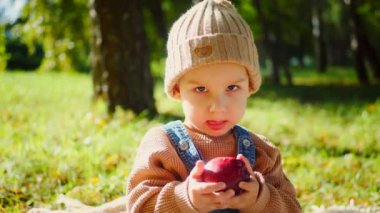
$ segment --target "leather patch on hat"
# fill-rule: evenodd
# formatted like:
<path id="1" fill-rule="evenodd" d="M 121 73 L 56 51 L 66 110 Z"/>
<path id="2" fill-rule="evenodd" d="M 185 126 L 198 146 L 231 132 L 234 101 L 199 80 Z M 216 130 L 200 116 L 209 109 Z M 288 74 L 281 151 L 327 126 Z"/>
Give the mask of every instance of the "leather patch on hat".
<path id="1" fill-rule="evenodd" d="M 195 55 L 199 57 L 200 58 L 202 58 L 207 57 L 211 55 L 213 51 L 213 49 L 211 45 L 206 45 L 208 46 L 201 46 L 194 49 L 194 51 Z"/>

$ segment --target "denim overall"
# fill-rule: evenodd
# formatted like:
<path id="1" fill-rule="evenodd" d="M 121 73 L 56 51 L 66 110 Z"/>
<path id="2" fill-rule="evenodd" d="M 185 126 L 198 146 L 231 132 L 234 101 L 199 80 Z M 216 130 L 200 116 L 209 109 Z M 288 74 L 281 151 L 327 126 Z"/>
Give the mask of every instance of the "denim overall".
<path id="1" fill-rule="evenodd" d="M 183 125 L 181 121 L 177 120 L 168 123 L 164 125 L 163 129 L 167 134 L 172 144 L 175 148 L 178 154 L 186 166 L 189 173 L 195 165 L 196 161 L 203 159 L 201 155 L 195 146 L 189 135 Z M 238 153 L 243 154 L 249 161 L 252 166 L 255 159 L 255 145 L 253 140 L 249 132 L 245 128 L 238 125 L 234 125 L 233 130 L 234 134 L 238 142 Z M 226 213 L 239 212 L 238 210 L 234 209 L 221 209 L 212 211 L 212 213 Z"/>

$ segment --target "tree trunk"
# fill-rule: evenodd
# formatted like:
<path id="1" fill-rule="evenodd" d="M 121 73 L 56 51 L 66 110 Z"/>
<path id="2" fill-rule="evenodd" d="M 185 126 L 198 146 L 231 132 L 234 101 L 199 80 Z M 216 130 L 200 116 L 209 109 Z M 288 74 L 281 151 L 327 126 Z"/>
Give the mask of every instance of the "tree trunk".
<path id="1" fill-rule="evenodd" d="M 280 67 L 281 67 L 279 59 L 278 53 L 274 52 L 274 46 L 276 45 L 272 45 L 271 51 L 272 53 L 272 83 L 275 85 L 281 85 L 280 74 Z"/>
<path id="2" fill-rule="evenodd" d="M 274 30 L 275 35 L 273 37 L 273 45 L 274 43 L 272 50 L 274 58 L 273 62 L 278 64 L 273 68 L 278 67 L 277 69 L 274 69 L 274 77 L 273 77 L 275 85 L 281 85 L 280 71 L 283 71 L 285 75 L 287 82 L 288 85 L 293 85 L 292 77 L 291 72 L 289 68 L 289 59 L 290 59 L 288 50 L 290 49 L 288 44 L 286 44 L 283 38 L 283 28 L 278 26 L 277 30 L 278 31 Z M 275 23 L 281 24 L 281 21 L 285 19 L 283 19 L 283 15 L 277 6 L 278 4 L 277 0 L 272 0 L 271 9 L 271 10 L 274 14 L 274 17 Z"/>
<path id="3" fill-rule="evenodd" d="M 117 106 L 139 113 L 146 110 L 153 116 L 156 112 L 153 95 L 153 81 L 151 77 L 149 65 L 149 57 L 143 19 L 141 1 L 137 0 L 124 1 L 110 0 L 105 1 L 97 0 L 90 0 L 93 29 L 92 38 L 91 61 L 95 92 L 96 98 L 101 94 L 106 100 L 109 113 L 115 112 Z"/>
<path id="4" fill-rule="evenodd" d="M 368 37 L 368 33 L 367 33 L 360 16 L 357 10 L 359 4 L 358 0 L 351 0 L 351 4 L 349 6 L 352 19 L 353 23 L 355 26 L 355 32 L 356 36 L 359 46 L 361 46 L 363 52 L 368 60 L 374 74 L 374 76 L 376 80 L 380 80 L 380 59 L 375 49 L 371 44 Z"/>
<path id="5" fill-rule="evenodd" d="M 324 28 L 323 21 L 321 15 L 321 13 L 323 1 L 319 0 L 313 0 L 312 9 L 312 22 L 313 30 L 315 54 L 315 58 L 317 69 L 320 72 L 325 72 L 327 67 L 326 44 L 324 37 Z"/>
<path id="6" fill-rule="evenodd" d="M 284 67 L 283 67 L 285 75 L 287 82 L 287 83 L 289 86 L 293 86 L 293 81 L 292 74 L 289 68 L 289 64 L 284 64 Z"/>
<path id="7" fill-rule="evenodd" d="M 280 76 L 279 72 L 280 66 L 278 58 L 279 58 L 275 48 L 277 39 L 274 33 L 270 32 L 268 28 L 267 29 L 268 23 L 268 22 L 263 12 L 262 7 L 260 0 L 254 0 L 253 3 L 255 6 L 258 14 L 258 18 L 260 23 L 260 26 L 264 36 L 263 41 L 265 48 L 265 52 L 266 52 L 271 63 L 271 70 L 268 71 L 273 74 L 272 75 L 272 83 L 276 85 L 280 85 Z"/>
<path id="8" fill-rule="evenodd" d="M 305 48 L 306 50 L 305 45 L 306 47 L 305 42 L 305 36 L 303 35 L 301 35 L 298 43 L 299 44 L 298 46 L 297 57 L 299 62 L 299 66 L 300 68 L 304 68 L 305 66 L 304 60 L 305 54 Z"/>
<path id="9" fill-rule="evenodd" d="M 363 44 L 363 33 L 361 28 L 361 24 L 356 9 L 357 4 L 357 0 L 349 0 L 344 2 L 347 4 L 348 9 L 348 13 L 350 21 L 350 25 L 352 33 L 351 38 L 351 48 L 353 52 L 353 54 L 355 58 L 355 66 L 357 75 L 359 80 L 361 84 L 367 84 L 369 83 L 369 79 L 365 65 L 364 59 L 364 55 L 365 47 Z"/>
<path id="10" fill-rule="evenodd" d="M 99 98 L 106 99 L 106 95 L 107 93 L 105 85 L 106 85 L 106 79 L 103 71 L 105 68 L 103 62 L 101 58 L 101 46 L 100 48 L 101 40 L 101 35 L 99 21 L 98 17 L 95 10 L 94 0 L 90 0 L 90 19 L 92 28 L 90 32 L 90 45 L 91 49 L 90 56 L 91 64 L 91 68 L 93 87 L 93 99 L 94 101 Z"/>
<path id="11" fill-rule="evenodd" d="M 148 4 L 150 12 L 151 11 L 156 28 L 160 35 L 163 40 L 163 41 L 167 41 L 167 35 L 168 35 L 166 23 L 165 15 L 163 11 L 161 6 L 162 4 L 162 0 L 150 0 L 148 1 L 149 5 Z"/>
<path id="12" fill-rule="evenodd" d="M 355 69 L 360 83 L 365 85 L 368 84 L 369 84 L 369 78 L 367 74 L 367 69 L 366 71 L 365 63 L 363 55 L 364 54 L 362 48 L 357 43 L 357 39 L 354 37 L 353 36 L 351 43 L 352 48 L 354 57 L 355 59 Z"/>

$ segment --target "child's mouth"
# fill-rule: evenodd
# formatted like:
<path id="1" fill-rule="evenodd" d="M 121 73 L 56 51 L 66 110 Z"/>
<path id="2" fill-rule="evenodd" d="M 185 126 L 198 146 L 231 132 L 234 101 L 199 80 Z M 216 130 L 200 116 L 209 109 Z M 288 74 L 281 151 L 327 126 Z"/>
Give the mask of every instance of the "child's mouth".
<path id="1" fill-rule="evenodd" d="M 213 130 L 219 130 L 223 128 L 224 128 L 227 123 L 227 121 L 223 120 L 221 121 L 207 120 L 206 123 L 209 128 Z"/>

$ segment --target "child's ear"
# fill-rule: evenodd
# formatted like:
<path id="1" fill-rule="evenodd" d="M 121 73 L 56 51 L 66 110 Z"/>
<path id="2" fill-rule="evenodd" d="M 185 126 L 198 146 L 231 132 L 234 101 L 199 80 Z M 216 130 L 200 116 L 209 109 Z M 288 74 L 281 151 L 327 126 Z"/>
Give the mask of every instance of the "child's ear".
<path id="1" fill-rule="evenodd" d="M 251 85 L 249 86 L 248 97 L 250 97 L 254 92 L 254 90 L 252 86 Z"/>
<path id="2" fill-rule="evenodd" d="M 174 99 L 179 100 L 181 99 L 180 89 L 178 84 L 175 84 L 173 88 L 173 95 Z"/>

